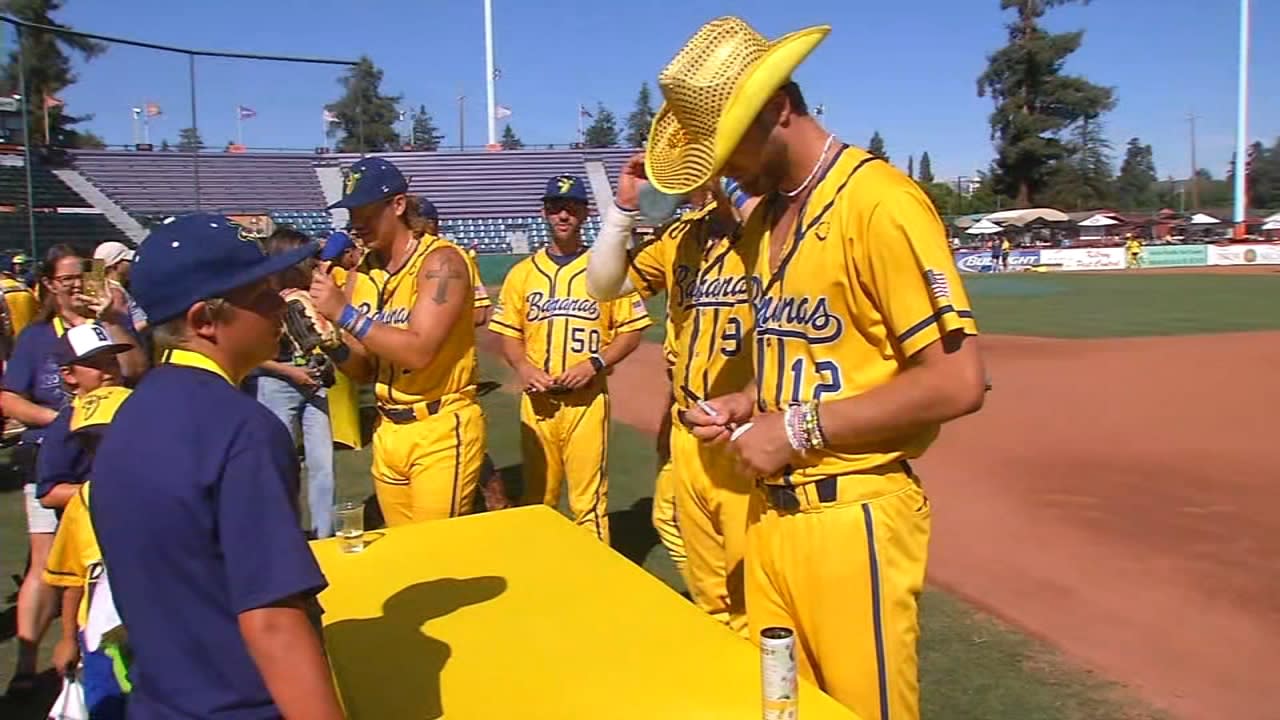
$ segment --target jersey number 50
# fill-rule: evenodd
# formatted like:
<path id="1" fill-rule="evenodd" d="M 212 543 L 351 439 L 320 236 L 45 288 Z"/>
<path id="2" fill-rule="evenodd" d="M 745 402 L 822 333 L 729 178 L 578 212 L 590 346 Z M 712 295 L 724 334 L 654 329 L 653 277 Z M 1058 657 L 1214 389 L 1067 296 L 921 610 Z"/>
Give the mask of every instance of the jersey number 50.
<path id="1" fill-rule="evenodd" d="M 570 350 L 575 353 L 583 353 L 585 352 L 593 354 L 599 353 L 601 346 L 601 335 L 599 329 L 589 329 L 581 327 L 575 327 L 571 330 L 569 339 L 570 343 Z"/>

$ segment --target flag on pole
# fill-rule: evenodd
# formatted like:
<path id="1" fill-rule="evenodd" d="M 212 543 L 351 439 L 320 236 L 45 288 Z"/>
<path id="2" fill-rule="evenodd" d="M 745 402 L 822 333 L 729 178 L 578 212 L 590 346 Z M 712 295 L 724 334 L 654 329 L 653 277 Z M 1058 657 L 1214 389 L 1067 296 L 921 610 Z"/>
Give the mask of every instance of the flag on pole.
<path id="1" fill-rule="evenodd" d="M 340 122 L 338 116 L 334 113 L 328 110 L 323 110 L 323 121 L 326 123 L 336 123 Z"/>
<path id="2" fill-rule="evenodd" d="M 251 108 L 242 105 L 238 105 L 238 115 L 240 119 L 251 119 L 256 117 L 256 111 Z"/>
<path id="3" fill-rule="evenodd" d="M 162 109 L 157 103 L 145 103 L 145 115 L 148 117 L 157 117 L 162 115 Z"/>
<path id="4" fill-rule="evenodd" d="M 495 119 L 501 120 L 509 117 L 513 114 L 511 109 L 508 107 L 500 104 L 495 106 Z"/>
<path id="5" fill-rule="evenodd" d="M 52 95 L 45 94 L 44 107 L 46 109 L 61 107 L 64 105 L 64 101 Z"/>
<path id="6" fill-rule="evenodd" d="M 584 106 L 586 105 L 580 105 L 580 115 L 584 117 L 590 118 L 594 117 L 592 113 Z"/>

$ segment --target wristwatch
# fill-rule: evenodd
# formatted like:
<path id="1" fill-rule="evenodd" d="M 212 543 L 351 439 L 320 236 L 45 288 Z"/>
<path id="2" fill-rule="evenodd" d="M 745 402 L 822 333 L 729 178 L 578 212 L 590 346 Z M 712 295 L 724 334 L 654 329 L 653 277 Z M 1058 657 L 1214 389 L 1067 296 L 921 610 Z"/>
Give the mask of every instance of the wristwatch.
<path id="1" fill-rule="evenodd" d="M 606 364 L 602 357 L 598 354 L 592 354 L 589 359 L 596 373 L 602 372 L 606 368 Z"/>

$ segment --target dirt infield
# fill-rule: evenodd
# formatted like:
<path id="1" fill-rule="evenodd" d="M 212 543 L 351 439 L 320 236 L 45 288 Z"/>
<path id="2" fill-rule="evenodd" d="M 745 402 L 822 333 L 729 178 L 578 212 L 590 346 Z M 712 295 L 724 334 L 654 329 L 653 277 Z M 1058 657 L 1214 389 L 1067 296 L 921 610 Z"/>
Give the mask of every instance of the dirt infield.
<path id="1" fill-rule="evenodd" d="M 931 579 L 1059 648 L 1082 664 L 1132 688 L 1141 697 L 1183 718 L 1264 718 L 1278 713 L 1264 698 L 1274 697 L 1274 669 L 1280 665 L 1280 518 L 1274 509 L 1280 490 L 1280 443 L 1275 442 L 1275 400 L 1280 397 L 1280 332 L 1184 337 L 1064 341 L 999 336 L 982 340 L 995 385 L 983 413 L 951 425 L 919 466 L 936 505 Z M 651 432 L 663 411 L 661 352 L 648 342 L 618 368 L 611 382 L 615 418 Z"/>

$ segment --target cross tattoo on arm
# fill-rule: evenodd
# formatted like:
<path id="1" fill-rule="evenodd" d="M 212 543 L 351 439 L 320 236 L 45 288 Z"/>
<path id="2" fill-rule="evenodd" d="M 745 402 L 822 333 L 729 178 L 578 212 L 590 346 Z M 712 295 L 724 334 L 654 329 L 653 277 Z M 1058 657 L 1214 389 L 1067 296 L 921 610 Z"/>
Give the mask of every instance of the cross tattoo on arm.
<path id="1" fill-rule="evenodd" d="M 460 258 L 456 257 L 456 253 L 446 252 L 439 260 L 435 260 L 427 269 L 424 277 L 430 280 L 439 280 L 431 300 L 438 305 L 446 304 L 448 296 L 448 289 L 451 281 L 467 279 L 467 275 L 460 266 Z"/>

